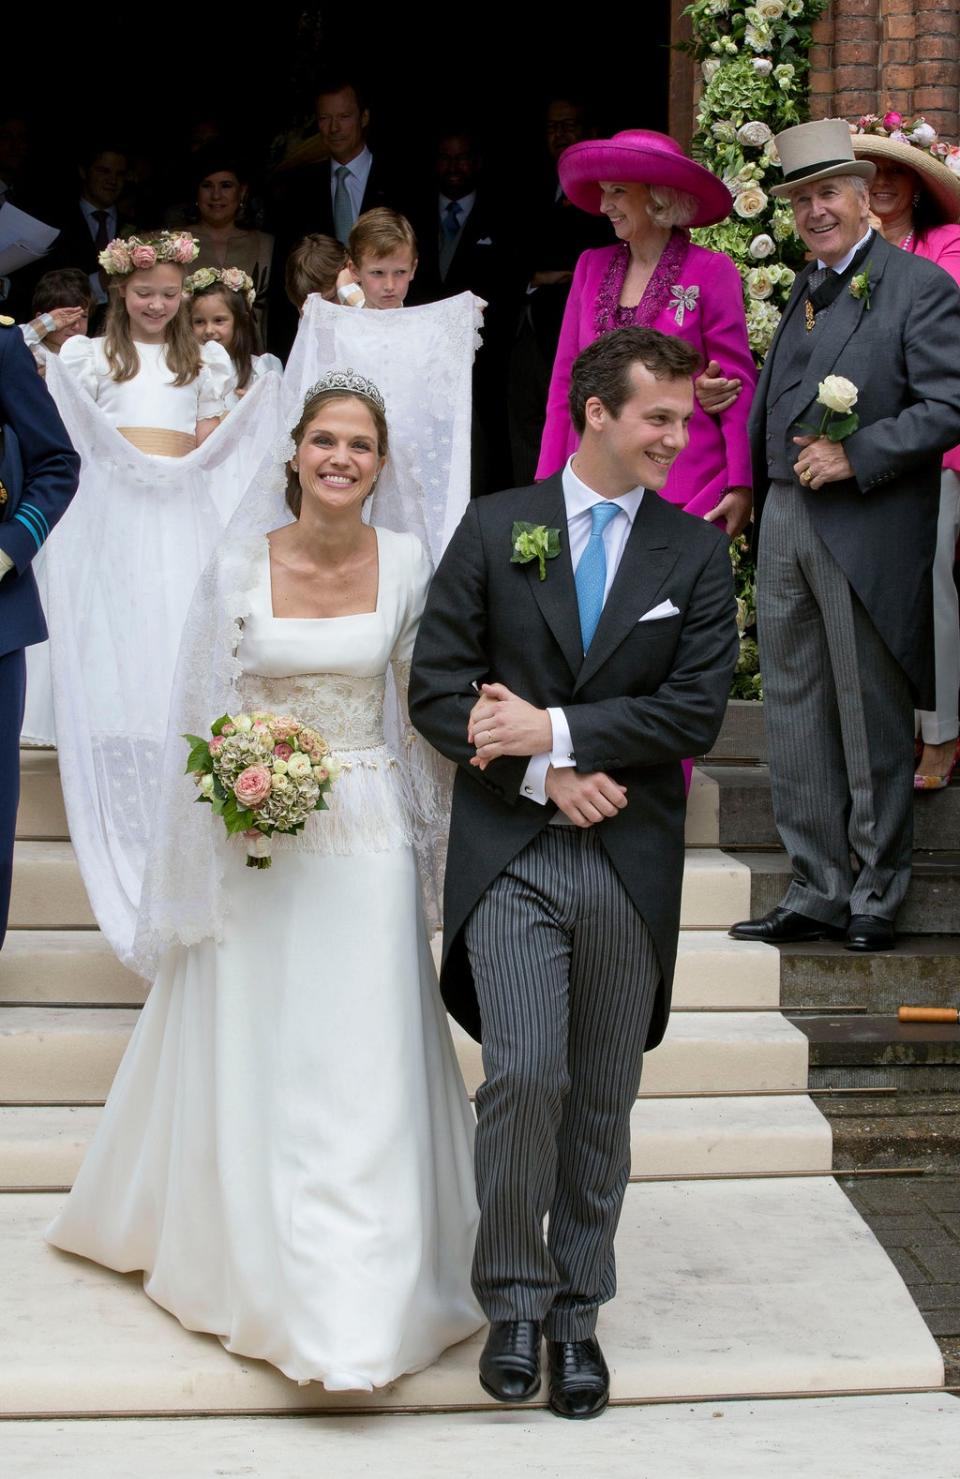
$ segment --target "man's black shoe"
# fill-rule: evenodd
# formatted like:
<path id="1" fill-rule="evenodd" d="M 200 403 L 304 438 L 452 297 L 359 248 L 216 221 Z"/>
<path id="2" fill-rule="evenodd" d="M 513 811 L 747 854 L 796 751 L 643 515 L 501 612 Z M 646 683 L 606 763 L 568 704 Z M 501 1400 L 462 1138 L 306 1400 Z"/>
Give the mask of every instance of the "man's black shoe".
<path id="1" fill-rule="evenodd" d="M 892 921 L 872 915 L 853 915 L 846 933 L 846 948 L 850 950 L 865 951 L 890 950 L 895 947 L 895 933 Z"/>
<path id="2" fill-rule="evenodd" d="M 479 1379 L 484 1390 L 499 1401 L 522 1402 L 534 1396 L 540 1388 L 540 1364 L 541 1326 L 539 1321 L 492 1321 L 479 1364 Z"/>
<path id="3" fill-rule="evenodd" d="M 548 1341 L 549 1404 L 552 1411 L 562 1417 L 573 1419 L 588 1419 L 599 1415 L 606 1408 L 609 1397 L 609 1372 L 596 1338 L 576 1341 Z"/>
<path id="4" fill-rule="evenodd" d="M 777 905 L 761 918 L 735 923 L 727 933 L 735 939 L 758 941 L 771 944 L 844 938 L 844 930 Z"/>

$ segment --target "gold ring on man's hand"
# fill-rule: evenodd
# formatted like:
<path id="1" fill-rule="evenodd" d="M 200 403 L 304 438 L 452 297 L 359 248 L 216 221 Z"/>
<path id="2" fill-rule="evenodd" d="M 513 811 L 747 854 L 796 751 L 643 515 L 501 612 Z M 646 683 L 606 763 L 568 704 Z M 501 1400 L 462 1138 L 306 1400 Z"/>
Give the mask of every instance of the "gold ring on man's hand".
<path id="1" fill-rule="evenodd" d="M 812 481 L 813 475 L 811 470 L 807 467 L 801 475 L 801 483 L 808 484 Z"/>

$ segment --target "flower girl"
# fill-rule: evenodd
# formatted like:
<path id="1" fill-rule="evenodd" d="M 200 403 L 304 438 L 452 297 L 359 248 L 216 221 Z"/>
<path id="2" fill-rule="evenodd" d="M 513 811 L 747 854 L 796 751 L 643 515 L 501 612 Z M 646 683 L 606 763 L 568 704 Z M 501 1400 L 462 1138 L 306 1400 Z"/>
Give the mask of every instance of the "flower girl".
<path id="1" fill-rule="evenodd" d="M 227 351 L 233 364 L 236 383 L 227 404 L 235 406 L 257 378 L 268 373 L 282 374 L 282 364 L 275 355 L 256 353 L 258 337 L 253 311 L 256 295 L 253 279 L 239 267 L 218 268 L 205 266 L 186 278 L 184 285 L 193 332 L 200 344 L 217 343 Z"/>
<path id="2" fill-rule="evenodd" d="M 155 772 L 166 731 L 169 698 L 181 631 L 195 583 L 237 501 L 236 468 L 225 465 L 243 436 L 254 466 L 258 452 L 249 445 L 251 427 L 262 427 L 260 457 L 272 443 L 276 427 L 262 394 L 230 416 L 240 422 L 210 438 L 227 410 L 235 375 L 229 355 L 219 343 L 198 343 L 183 302 L 184 275 L 198 248 L 190 234 L 161 233 L 111 242 L 99 259 L 112 284 L 104 339 L 74 336 L 48 368 L 48 383 L 82 460 L 81 483 L 70 514 L 50 548 L 48 608 L 55 713 L 61 775 L 71 836 L 94 912 L 105 935 L 121 956 L 129 949 L 155 801 Z"/>

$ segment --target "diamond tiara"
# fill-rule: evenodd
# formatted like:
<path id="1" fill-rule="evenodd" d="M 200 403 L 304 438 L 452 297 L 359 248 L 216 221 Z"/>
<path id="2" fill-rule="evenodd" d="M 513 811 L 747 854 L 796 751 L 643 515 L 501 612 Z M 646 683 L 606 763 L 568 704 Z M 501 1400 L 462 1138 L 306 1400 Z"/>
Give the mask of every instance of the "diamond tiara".
<path id="1" fill-rule="evenodd" d="M 382 395 L 374 383 L 350 368 L 331 371 L 322 376 L 308 391 L 305 397 L 304 404 L 322 392 L 337 390 L 349 392 L 371 401 L 381 412 L 385 412 L 385 405 Z"/>

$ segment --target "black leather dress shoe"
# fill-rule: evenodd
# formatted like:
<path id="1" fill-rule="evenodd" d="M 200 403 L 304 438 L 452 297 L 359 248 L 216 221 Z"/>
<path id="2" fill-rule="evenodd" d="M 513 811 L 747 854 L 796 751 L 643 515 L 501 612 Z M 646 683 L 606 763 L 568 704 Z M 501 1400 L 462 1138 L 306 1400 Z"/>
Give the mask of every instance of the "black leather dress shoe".
<path id="1" fill-rule="evenodd" d="M 867 951 L 889 950 L 895 947 L 895 933 L 892 921 L 872 915 L 853 915 L 846 933 L 846 948 L 850 950 Z"/>
<path id="2" fill-rule="evenodd" d="M 752 940 L 771 944 L 829 939 L 843 939 L 844 930 L 827 924 L 781 906 L 777 906 L 761 918 L 735 923 L 727 933 L 735 939 Z"/>
<path id="3" fill-rule="evenodd" d="M 541 1324 L 536 1321 L 501 1321 L 492 1323 L 479 1363 L 479 1380 L 485 1391 L 498 1400 L 508 1402 L 526 1401 L 538 1392 L 540 1385 Z"/>
<path id="4" fill-rule="evenodd" d="M 609 1398 L 609 1372 L 596 1338 L 577 1341 L 548 1341 L 549 1403 L 552 1411 L 562 1417 L 573 1419 L 587 1419 L 597 1416 L 606 1408 Z"/>

